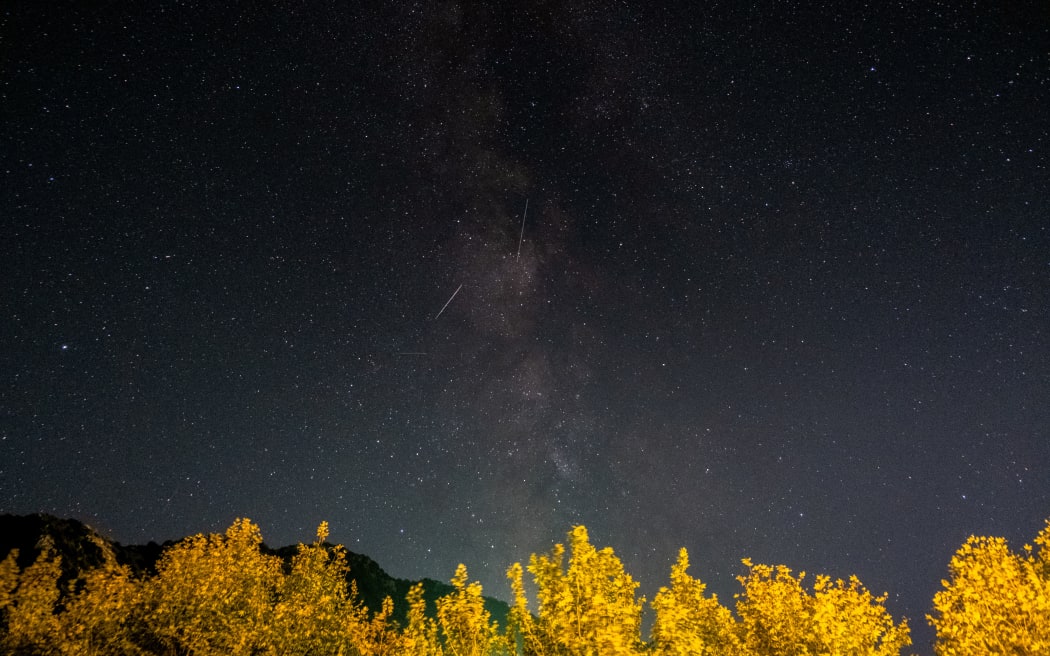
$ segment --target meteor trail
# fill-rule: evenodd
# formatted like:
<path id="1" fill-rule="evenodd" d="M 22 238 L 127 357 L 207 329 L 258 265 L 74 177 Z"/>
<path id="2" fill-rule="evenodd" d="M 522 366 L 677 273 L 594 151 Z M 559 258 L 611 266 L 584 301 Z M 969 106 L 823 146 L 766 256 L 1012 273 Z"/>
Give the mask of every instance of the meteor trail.
<path id="1" fill-rule="evenodd" d="M 461 284 L 452 295 L 441 309 L 437 314 L 434 319 L 435 320 L 440 316 L 452 301 L 462 288 L 463 284 Z"/>
<path id="2" fill-rule="evenodd" d="M 517 252 L 516 259 L 520 258 L 520 251 L 523 238 L 523 234 L 528 205 L 529 200 L 527 197 L 523 215 L 520 233 L 519 240 L 518 248 Z"/>

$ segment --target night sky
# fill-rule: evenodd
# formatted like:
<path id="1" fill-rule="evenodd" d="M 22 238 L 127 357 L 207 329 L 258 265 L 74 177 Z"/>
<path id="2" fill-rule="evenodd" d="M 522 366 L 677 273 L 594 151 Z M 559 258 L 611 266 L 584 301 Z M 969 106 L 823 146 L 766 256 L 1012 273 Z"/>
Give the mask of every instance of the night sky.
<path id="1" fill-rule="evenodd" d="M 690 549 L 694 573 L 731 604 L 742 557 L 840 577 L 853 573 L 911 622 L 921 651 L 931 635 L 922 618 L 955 550 L 970 533 L 1006 536 L 1017 547 L 1037 533 L 1050 513 L 1050 11 L 1047 2 L 755 3 L 501 2 L 212 2 L 88 3 L 10 2 L 0 16 L 0 511 L 77 517 L 126 544 L 225 529 L 238 515 L 255 520 L 272 546 L 311 540 L 321 519 L 331 522 L 333 540 L 374 557 L 394 576 L 448 579 L 459 561 L 495 596 L 510 597 L 502 572 L 584 523 L 596 544 L 612 546 L 649 596 L 666 581 L 679 546 Z"/>

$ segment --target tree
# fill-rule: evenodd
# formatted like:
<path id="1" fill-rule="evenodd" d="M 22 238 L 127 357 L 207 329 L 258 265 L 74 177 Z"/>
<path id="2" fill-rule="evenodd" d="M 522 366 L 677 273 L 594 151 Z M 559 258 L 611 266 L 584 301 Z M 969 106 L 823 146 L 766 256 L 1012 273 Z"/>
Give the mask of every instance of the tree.
<path id="1" fill-rule="evenodd" d="M 792 576 L 790 569 L 784 566 L 755 565 L 747 558 L 742 561 L 749 569 L 748 576 L 737 577 L 745 591 L 737 596 L 736 610 L 740 618 L 743 643 L 748 653 L 764 656 L 803 654 L 813 630 L 809 599 L 800 583 L 806 574 L 801 572 L 798 578 Z"/>
<path id="2" fill-rule="evenodd" d="M 527 653 L 540 654 L 568 654 L 573 656 L 624 655 L 641 653 L 642 644 L 640 634 L 642 600 L 635 597 L 638 585 L 624 570 L 621 562 L 610 547 L 598 550 L 590 544 L 586 527 L 576 526 L 569 532 L 570 552 L 568 567 L 563 567 L 565 548 L 557 543 L 549 555 L 532 555 L 528 568 L 536 585 L 539 605 L 539 618 L 537 623 L 526 617 L 528 611 L 520 576 L 520 564 L 508 571 L 515 596 L 515 605 L 512 614 L 517 633 L 516 638 L 521 640 Z"/>
<path id="3" fill-rule="evenodd" d="M 422 583 L 417 583 L 410 588 L 406 596 L 408 604 L 408 622 L 402 633 L 402 642 L 400 653 L 410 656 L 441 656 L 441 651 L 437 637 L 437 627 L 435 621 L 426 615 L 425 606 L 424 589 Z"/>
<path id="4" fill-rule="evenodd" d="M 950 580 L 941 581 L 943 588 L 933 598 L 934 614 L 926 617 L 936 630 L 935 652 L 940 656 L 967 656 L 979 654 L 1027 654 L 1050 653 L 1050 519 L 1036 538 L 1037 554 L 1030 545 L 1024 545 L 1022 554 L 1011 551 L 1005 538 L 971 536 L 954 555 L 949 566 Z"/>
<path id="5" fill-rule="evenodd" d="M 147 587 L 149 610 L 146 618 L 153 637 L 161 649 L 176 653 L 248 655 L 264 651 L 268 648 L 268 627 L 271 623 L 273 606 L 282 578 L 281 564 L 278 558 L 260 552 L 262 538 L 258 527 L 246 519 L 237 519 L 223 535 L 197 535 L 184 540 L 165 551 L 157 567 L 158 571 Z"/>
<path id="6" fill-rule="evenodd" d="M 270 644 L 274 652 L 281 654 L 335 654 L 350 647 L 350 639 L 357 625 L 365 620 L 366 611 L 356 606 L 346 583 L 347 568 L 345 551 L 340 547 L 331 547 L 325 543 L 329 535 L 327 521 L 318 526 L 315 542 L 309 545 L 300 544 L 292 562 L 290 572 L 282 578 L 274 608 Z"/>
<path id="7" fill-rule="evenodd" d="M 508 568 L 506 575 L 510 583 L 514 600 L 508 618 L 508 630 L 509 638 L 521 651 L 524 656 L 544 656 L 553 653 L 554 647 L 529 609 L 523 581 L 523 566 L 517 562 Z"/>
<path id="8" fill-rule="evenodd" d="M 804 571 L 795 578 L 788 567 L 782 566 L 757 565 L 745 558 L 744 563 L 750 570 L 746 577 L 737 577 L 744 587 L 744 594 L 738 595 L 737 612 L 739 616 L 743 645 L 748 654 L 775 656 L 814 654 L 840 654 L 854 656 L 889 656 L 898 654 L 902 648 L 911 644 L 910 633 L 906 620 L 895 625 L 884 605 L 887 596 L 873 597 L 854 576 L 847 584 L 840 579 L 832 583 L 828 576 L 818 576 L 814 584 L 814 595 L 810 595 L 803 587 Z"/>
<path id="9" fill-rule="evenodd" d="M 142 584 L 133 577 L 128 567 L 118 564 L 110 545 L 93 535 L 89 539 L 98 546 L 104 556 L 102 566 L 81 573 L 80 579 L 73 582 L 63 611 L 59 616 L 61 638 L 56 637 L 56 644 L 61 645 L 62 652 L 71 656 L 118 654 L 127 655 L 144 653 L 139 644 L 144 632 Z"/>
<path id="10" fill-rule="evenodd" d="M 362 656 L 393 656 L 401 653 L 401 637 L 393 620 L 393 601 L 389 596 L 384 598 L 380 610 L 368 618 L 368 609 L 355 603 L 355 608 L 361 612 L 360 621 L 353 621 L 347 625 L 347 629 L 351 647 L 349 654 L 358 654 Z M 352 584 L 351 598 L 357 600 L 356 584 Z"/>
<path id="11" fill-rule="evenodd" d="M 1 568 L 3 580 L 2 592 L 6 598 L 3 610 L 3 623 L 5 631 L 0 642 L 0 647 L 6 653 L 37 654 L 59 654 L 59 647 L 54 644 L 54 637 L 58 634 L 59 624 L 55 613 L 60 594 L 61 558 L 56 554 L 50 537 L 45 536 L 40 543 L 41 550 L 34 562 L 18 575 L 12 587 L 11 572 L 18 552 L 10 554 Z"/>
<path id="12" fill-rule="evenodd" d="M 8 616 L 15 599 L 15 592 L 18 586 L 20 572 L 17 562 L 19 550 L 13 548 L 0 564 L 0 629 L 6 637 L 8 630 Z"/>
<path id="13" fill-rule="evenodd" d="M 470 583 L 466 566 L 460 565 L 451 581 L 453 590 L 436 601 L 436 619 L 428 614 L 422 583 L 411 587 L 407 595 L 407 620 L 402 626 L 393 620 L 393 602 L 388 596 L 374 614 L 361 602 L 355 585 L 347 586 L 347 553 L 327 543 L 328 525 L 321 522 L 314 543 L 300 544 L 286 572 L 279 558 L 263 553 L 260 529 L 246 519 L 237 519 L 223 535 L 195 535 L 163 551 L 155 576 L 139 579 L 117 561 L 110 546 L 97 539 L 104 561 L 61 588 L 61 562 L 48 538 L 41 539 L 41 553 L 32 565 L 20 572 L 15 551 L 0 563 L 0 652 L 31 655 L 182 654 L 381 656 L 641 656 L 783 656 L 829 654 L 848 656 L 894 656 L 911 641 L 906 620 L 896 624 L 885 608 L 886 595 L 875 597 L 854 576 L 845 581 L 817 575 L 810 591 L 804 585 L 806 575 L 781 566 L 757 565 L 747 560 L 735 616 L 688 573 L 688 553 L 683 549 L 652 604 L 655 614 L 649 645 L 640 636 L 642 598 L 612 549 L 592 547 L 586 528 L 578 525 L 568 533 L 568 548 L 556 543 L 548 554 L 530 556 L 528 570 L 536 590 L 535 615 L 526 594 L 520 562 L 507 571 L 514 597 L 507 634 L 502 636 L 486 609 L 480 583 Z M 1050 521 L 1031 545 L 1014 554 L 1002 538 L 971 538 L 951 561 L 952 579 L 934 599 L 938 656 L 1050 653 Z"/>
<path id="14" fill-rule="evenodd" d="M 468 583 L 467 567 L 460 563 L 451 581 L 454 591 L 436 600 L 439 627 L 441 631 L 443 648 L 447 656 L 490 656 L 510 653 L 509 645 L 503 636 L 499 635 L 498 628 L 490 619 L 490 614 L 485 607 L 481 583 Z"/>
<path id="15" fill-rule="evenodd" d="M 662 656 L 730 656 L 742 653 L 736 622 L 730 610 L 719 603 L 717 595 L 705 596 L 705 584 L 687 574 L 689 563 L 687 549 L 681 548 L 677 562 L 672 566 L 670 578 L 671 587 L 661 587 L 652 603 L 655 617 L 651 633 L 651 646 L 653 653 Z"/>
<path id="16" fill-rule="evenodd" d="M 813 622 L 817 643 L 824 653 L 875 656 L 895 656 L 905 647 L 911 645 L 910 630 L 906 620 L 894 625 L 893 619 L 885 607 L 886 593 L 876 598 L 864 587 L 856 576 L 851 576 L 848 583 L 840 579 L 833 581 L 827 575 L 818 575 L 814 583 Z"/>

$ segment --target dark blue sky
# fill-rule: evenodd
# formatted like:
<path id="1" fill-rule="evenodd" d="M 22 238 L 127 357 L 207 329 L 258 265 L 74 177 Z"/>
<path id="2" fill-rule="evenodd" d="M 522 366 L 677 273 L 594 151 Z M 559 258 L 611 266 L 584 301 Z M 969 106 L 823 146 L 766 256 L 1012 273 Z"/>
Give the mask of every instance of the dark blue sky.
<path id="1" fill-rule="evenodd" d="M 585 523 L 596 543 L 613 547 L 649 595 L 665 581 L 679 546 L 690 548 L 694 573 L 730 601 L 742 557 L 840 576 L 855 573 L 912 623 L 921 652 L 931 635 L 922 617 L 955 549 L 973 532 L 1031 540 L 1050 513 L 1050 234 L 1050 136 L 1050 12 L 1045 3 L 876 5 L 849 11 L 840 3 L 693 3 L 674 9 L 609 2 L 489 3 L 303 3 L 276 9 L 249 3 L 156 2 L 145 8 L 62 2 L 7 7 L 0 18 L 0 214 L 3 218 L 0 348 L 0 511 L 79 517 L 124 543 L 169 539 L 253 518 L 271 545 L 310 539 L 319 520 L 331 521 L 333 539 L 374 557 L 394 576 L 448 578 L 461 560 L 494 596 L 508 596 L 502 570 Z"/>

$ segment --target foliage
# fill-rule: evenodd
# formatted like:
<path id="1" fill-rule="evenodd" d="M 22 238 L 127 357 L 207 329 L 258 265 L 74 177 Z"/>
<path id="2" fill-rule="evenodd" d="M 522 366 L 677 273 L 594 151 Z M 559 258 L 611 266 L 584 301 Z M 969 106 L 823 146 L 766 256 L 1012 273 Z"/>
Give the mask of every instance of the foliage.
<path id="1" fill-rule="evenodd" d="M 389 597 L 369 610 L 348 578 L 347 551 L 327 543 L 328 525 L 322 522 L 311 545 L 300 544 L 288 564 L 264 550 L 259 528 L 246 519 L 237 519 L 224 534 L 192 536 L 164 550 L 154 575 L 137 576 L 115 558 L 111 545 L 91 537 L 102 556 L 70 580 L 50 537 L 41 538 L 36 559 L 20 571 L 17 550 L 0 562 L 0 653 L 49 656 L 84 655 L 210 654 L 372 656 L 641 656 L 788 656 L 797 655 L 894 656 L 910 643 L 908 621 L 895 622 L 885 607 L 886 595 L 874 596 L 854 577 L 840 581 L 821 575 L 807 589 L 805 573 L 794 574 L 787 566 L 744 563 L 747 568 L 734 610 L 724 607 L 702 582 L 688 574 L 689 554 L 683 549 L 651 605 L 654 617 L 648 644 L 640 636 L 643 600 L 636 596 L 638 586 L 610 548 L 594 548 L 583 525 L 568 532 L 568 547 L 556 543 L 548 554 L 532 555 L 526 568 L 516 562 L 507 572 L 514 601 L 505 630 L 492 621 L 479 583 L 470 581 L 464 564 L 456 569 L 450 592 L 429 606 L 421 583 L 407 590 L 405 621 L 394 620 L 394 601 Z M 950 577 L 934 598 L 930 621 L 937 631 L 937 656 L 1050 653 L 1050 519 L 1031 545 L 1015 553 L 1001 537 L 971 537 L 950 560 Z M 537 595 L 531 607 L 523 578 L 528 571 Z"/>
<path id="2" fill-rule="evenodd" d="M 884 606 L 886 596 L 875 597 L 853 576 L 848 583 L 838 579 L 833 584 L 828 576 L 817 576 L 812 595 L 803 588 L 804 572 L 795 577 L 789 568 L 782 566 L 757 565 L 746 559 L 744 563 L 749 569 L 748 575 L 737 578 L 744 587 L 744 592 L 738 596 L 737 611 L 740 618 L 740 632 L 746 653 L 764 656 L 796 654 L 847 654 L 853 656 L 888 656 L 899 653 L 902 648 L 911 644 L 910 633 L 906 620 L 896 626 Z"/>
<path id="3" fill-rule="evenodd" d="M 8 636 L 8 618 L 10 610 L 16 599 L 16 592 L 20 578 L 17 560 L 19 553 L 18 549 L 13 549 L 0 564 L 0 619 L 3 623 L 0 627 L 4 636 Z"/>
<path id="4" fill-rule="evenodd" d="M 439 654 L 436 622 L 426 614 L 423 586 L 419 583 L 413 586 L 409 591 L 407 599 L 409 605 L 408 622 L 402 634 L 401 653 L 407 656 L 430 656 Z"/>
<path id="5" fill-rule="evenodd" d="M 382 603 L 379 611 L 369 619 L 353 627 L 353 631 L 350 636 L 354 649 L 348 653 L 364 656 L 393 656 L 401 653 L 401 643 L 400 634 L 395 623 L 392 618 L 394 610 L 392 598 L 386 597 Z M 357 595 L 355 590 L 351 596 Z"/>
<path id="6" fill-rule="evenodd" d="M 510 653 L 510 646 L 505 637 L 499 634 L 498 627 L 490 621 L 490 614 L 485 608 L 481 583 L 468 583 L 467 567 L 460 563 L 451 582 L 455 591 L 437 601 L 438 622 L 443 640 L 442 644 L 446 656 L 481 656 Z"/>
<path id="7" fill-rule="evenodd" d="M 360 625 L 367 621 L 367 611 L 355 602 L 352 590 L 348 590 L 345 577 L 347 572 L 345 552 L 341 547 L 330 548 L 326 545 L 328 526 L 325 521 L 317 529 L 316 541 L 310 545 L 299 544 L 298 552 L 293 558 L 290 572 L 280 581 L 274 605 L 269 647 L 276 653 L 289 655 L 335 653 L 331 648 L 347 650 L 362 633 Z"/>
<path id="8" fill-rule="evenodd" d="M 538 591 L 539 615 L 537 622 L 529 618 L 519 566 L 512 567 L 509 574 L 515 595 L 515 604 L 512 610 L 514 621 L 527 653 L 584 656 L 635 654 L 641 652 L 642 644 L 640 637 L 641 611 L 644 600 L 636 599 L 635 594 L 638 585 L 626 572 L 611 548 L 597 549 L 590 544 L 586 527 L 576 525 L 569 534 L 570 552 L 568 567 L 563 567 L 565 547 L 557 543 L 549 555 L 532 556 L 528 567 Z"/>
<path id="9" fill-rule="evenodd" d="M 185 539 L 165 552 L 158 566 L 158 574 L 146 585 L 147 623 L 151 634 L 165 650 L 177 653 L 249 655 L 265 650 L 268 645 L 268 627 L 273 621 L 274 602 L 281 580 L 281 564 L 278 558 L 260 552 L 262 540 L 259 528 L 246 519 L 237 519 L 224 535 L 198 535 Z"/>
<path id="10" fill-rule="evenodd" d="M 937 632 L 935 650 L 938 656 L 967 656 L 979 654 L 1050 654 L 1050 519 L 1044 528 L 1035 539 L 1037 551 L 1025 544 L 1021 554 L 1011 551 L 1005 539 L 998 537 L 970 537 L 952 558 L 949 567 L 951 579 L 942 582 L 943 589 L 933 597 L 934 615 L 926 616 Z"/>
<path id="11" fill-rule="evenodd" d="M 61 558 L 55 554 L 50 538 L 44 538 L 40 553 L 34 562 L 18 575 L 16 581 L 11 579 L 12 564 L 18 556 L 13 551 L 4 562 L 2 569 L 4 605 L 2 609 L 4 634 L 0 640 L 0 647 L 6 653 L 38 654 L 42 655 L 60 653 L 53 643 L 53 639 L 59 632 L 59 622 L 53 611 L 60 595 L 59 580 L 61 573 Z"/>
<path id="12" fill-rule="evenodd" d="M 731 612 L 718 602 L 717 595 L 704 596 L 706 585 L 686 573 L 689 563 L 687 550 L 682 548 L 670 574 L 671 586 L 661 588 L 651 604 L 655 614 L 651 635 L 651 644 L 654 654 L 661 656 L 707 656 L 720 655 L 731 656 L 743 653 L 736 622 Z"/>
<path id="13" fill-rule="evenodd" d="M 514 601 L 510 611 L 508 619 L 510 639 L 516 647 L 520 646 L 521 650 L 525 656 L 546 656 L 553 648 L 549 646 L 535 618 L 529 608 L 523 581 L 523 569 L 521 563 L 515 563 L 507 570 L 506 575 L 511 587 Z"/>
<path id="14" fill-rule="evenodd" d="M 63 611 L 60 615 L 61 635 L 57 642 L 63 653 L 72 655 L 135 654 L 147 653 L 137 644 L 142 637 L 138 630 L 143 624 L 143 585 L 133 578 L 128 567 L 118 564 L 111 548 L 96 537 L 92 539 L 103 553 L 104 562 L 100 567 L 86 571 L 80 580 L 74 582 Z"/>
<path id="15" fill-rule="evenodd" d="M 814 585 L 813 620 L 818 648 L 826 653 L 855 655 L 888 656 L 899 654 L 900 650 L 911 644 L 910 629 L 906 619 L 896 625 L 884 605 L 887 598 L 886 594 L 876 597 L 864 587 L 856 576 L 851 576 L 848 583 L 840 579 L 833 581 L 823 574 L 816 578 Z"/>

